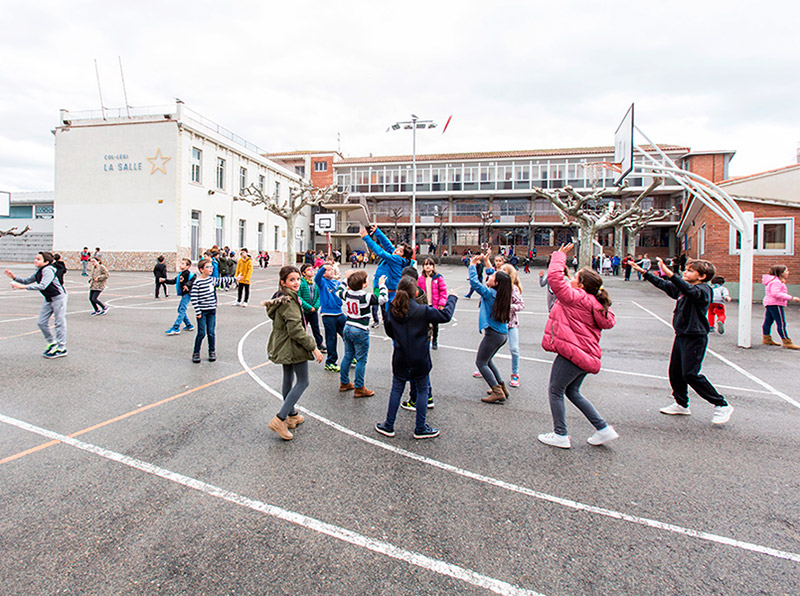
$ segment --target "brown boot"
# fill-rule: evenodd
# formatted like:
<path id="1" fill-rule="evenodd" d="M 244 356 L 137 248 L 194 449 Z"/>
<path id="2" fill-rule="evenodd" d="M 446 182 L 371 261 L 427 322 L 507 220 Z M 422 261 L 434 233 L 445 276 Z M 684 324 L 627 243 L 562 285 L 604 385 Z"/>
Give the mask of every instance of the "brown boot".
<path id="1" fill-rule="evenodd" d="M 782 341 L 782 347 L 788 349 L 796 350 L 800 350 L 800 346 L 794 344 L 792 340 L 789 338 L 783 338 Z"/>
<path id="2" fill-rule="evenodd" d="M 500 386 L 506 398 L 506 400 L 509 396 L 509 392 L 507 388 L 505 383 L 502 380 L 500 383 Z"/>
<path id="3" fill-rule="evenodd" d="M 486 403 L 501 403 L 506 401 L 506 397 L 500 385 L 496 385 L 492 387 L 492 393 L 481 399 Z"/>
<path id="4" fill-rule="evenodd" d="M 285 421 L 286 425 L 289 429 L 293 429 L 303 423 L 305 418 L 299 413 L 293 416 L 288 416 Z"/>
<path id="5" fill-rule="evenodd" d="M 269 422 L 268 427 L 269 429 L 277 433 L 282 439 L 287 440 L 293 440 L 293 434 L 289 430 L 286 424 L 287 423 L 276 416 Z"/>
<path id="6" fill-rule="evenodd" d="M 779 346 L 781 344 L 779 344 L 772 339 L 771 335 L 763 335 L 762 344 L 765 345 Z"/>
<path id="7" fill-rule="evenodd" d="M 344 384 L 345 383 L 340 383 L 339 390 L 341 392 L 345 392 L 354 389 L 354 385 L 351 381 L 350 383 Z"/>
<path id="8" fill-rule="evenodd" d="M 375 392 L 364 387 L 356 387 L 354 391 L 353 397 L 356 398 L 367 397 L 374 396 Z"/>

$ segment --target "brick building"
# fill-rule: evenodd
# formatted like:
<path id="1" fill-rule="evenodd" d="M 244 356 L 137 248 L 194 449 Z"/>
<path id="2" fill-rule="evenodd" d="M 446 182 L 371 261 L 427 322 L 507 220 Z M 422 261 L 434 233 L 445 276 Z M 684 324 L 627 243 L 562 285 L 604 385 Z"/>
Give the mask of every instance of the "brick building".
<path id="1" fill-rule="evenodd" d="M 742 211 L 753 211 L 755 219 L 753 280 L 754 284 L 754 299 L 759 300 L 763 297 L 762 274 L 767 272 L 772 264 L 785 264 L 790 271 L 790 292 L 800 293 L 800 200 L 800 163 L 789 166 L 748 176 L 726 180 L 718 185 L 735 199 Z M 714 263 L 720 275 L 725 276 L 733 296 L 738 296 L 739 256 L 739 233 L 696 199 L 689 199 L 677 230 L 681 245 L 689 257 L 706 259 Z"/>
<path id="2" fill-rule="evenodd" d="M 341 154 L 335 151 L 295 151 L 286 153 L 268 153 L 263 156 L 283 165 L 302 177 L 309 179 L 317 188 L 324 188 L 334 183 L 334 163 L 342 159 Z"/>

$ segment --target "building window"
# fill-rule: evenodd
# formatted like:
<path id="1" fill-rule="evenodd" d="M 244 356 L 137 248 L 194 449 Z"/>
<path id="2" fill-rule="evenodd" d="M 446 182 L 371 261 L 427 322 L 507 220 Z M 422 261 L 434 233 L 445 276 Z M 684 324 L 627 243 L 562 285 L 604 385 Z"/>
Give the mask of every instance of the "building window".
<path id="1" fill-rule="evenodd" d="M 265 187 L 265 176 L 263 175 L 259 175 L 258 180 L 258 187 L 262 194 L 263 194 Z"/>
<path id="2" fill-rule="evenodd" d="M 279 246 L 279 226 L 274 226 L 274 237 L 273 248 L 276 252 L 277 251 Z"/>
<path id="3" fill-rule="evenodd" d="M 224 216 L 218 215 L 217 214 L 215 222 L 216 225 L 215 230 L 215 241 L 216 245 L 220 247 L 224 246 Z"/>
<path id="4" fill-rule="evenodd" d="M 275 197 L 278 198 L 280 197 L 280 182 L 275 181 Z"/>
<path id="5" fill-rule="evenodd" d="M 191 168 L 191 181 L 195 183 L 202 184 L 202 152 L 200 149 L 192 147 Z"/>
<path id="6" fill-rule="evenodd" d="M 34 205 L 34 215 L 35 219 L 53 219 L 54 209 L 54 205 Z"/>
<path id="7" fill-rule="evenodd" d="M 240 181 L 239 179 L 240 187 L 240 191 L 244 191 L 247 187 L 247 169 L 244 167 L 240 167 Z"/>
<path id="8" fill-rule="evenodd" d="M 216 183 L 216 188 L 219 190 L 225 190 L 225 165 L 226 167 L 225 159 L 221 158 L 217 158 Z"/>
<path id="9" fill-rule="evenodd" d="M 794 233 L 794 218 L 759 218 L 754 221 L 754 253 L 762 255 L 794 255 L 793 243 Z M 741 254 L 741 234 L 730 226 L 730 254 Z"/>
<path id="10" fill-rule="evenodd" d="M 33 214 L 33 207 L 30 205 L 11 205 L 10 208 L 8 218 L 17 219 L 31 219 Z"/>
<path id="11" fill-rule="evenodd" d="M 264 223 L 258 223 L 257 234 L 257 249 L 260 254 L 264 249 Z"/>
<path id="12" fill-rule="evenodd" d="M 295 167 L 294 165 L 295 173 L 302 177 L 305 177 L 305 166 L 303 165 L 296 165 Z"/>
<path id="13" fill-rule="evenodd" d="M 191 257 L 193 260 L 197 260 L 199 256 L 201 229 L 201 213 L 197 211 L 191 211 L 191 236 L 190 240 L 191 246 Z"/>
<path id="14" fill-rule="evenodd" d="M 314 162 L 314 171 L 317 172 L 327 172 L 328 170 L 328 163 L 325 161 L 318 161 Z"/>
<path id="15" fill-rule="evenodd" d="M 240 249 L 246 246 L 246 220 L 240 219 L 238 223 L 238 230 L 239 234 L 238 236 L 239 244 L 238 246 Z"/>

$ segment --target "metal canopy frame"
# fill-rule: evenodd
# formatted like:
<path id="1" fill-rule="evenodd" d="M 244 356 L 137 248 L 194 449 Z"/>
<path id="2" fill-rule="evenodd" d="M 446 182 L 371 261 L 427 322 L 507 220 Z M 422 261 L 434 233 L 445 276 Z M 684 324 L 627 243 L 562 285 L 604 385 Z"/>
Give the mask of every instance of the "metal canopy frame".
<path id="1" fill-rule="evenodd" d="M 714 213 L 736 229 L 741 234 L 741 244 L 739 278 L 739 297 L 737 345 L 743 348 L 751 348 L 754 239 L 754 212 L 743 212 L 736 202 L 726 191 L 700 175 L 679 168 L 675 162 L 643 133 L 634 123 L 633 130 L 641 135 L 659 156 L 660 160 L 631 140 L 636 153 L 645 157 L 645 164 L 634 164 L 633 171 L 638 173 L 670 177 L 689 194 L 700 201 Z"/>

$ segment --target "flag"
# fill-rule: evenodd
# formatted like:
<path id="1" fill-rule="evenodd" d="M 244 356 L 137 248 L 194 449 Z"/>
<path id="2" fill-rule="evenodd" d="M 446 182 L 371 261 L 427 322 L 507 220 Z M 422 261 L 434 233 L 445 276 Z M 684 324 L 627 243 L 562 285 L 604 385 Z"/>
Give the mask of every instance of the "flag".
<path id="1" fill-rule="evenodd" d="M 445 133 L 450 122 L 452 118 L 452 113 L 448 118 L 443 128 L 442 133 L 443 134 Z"/>

